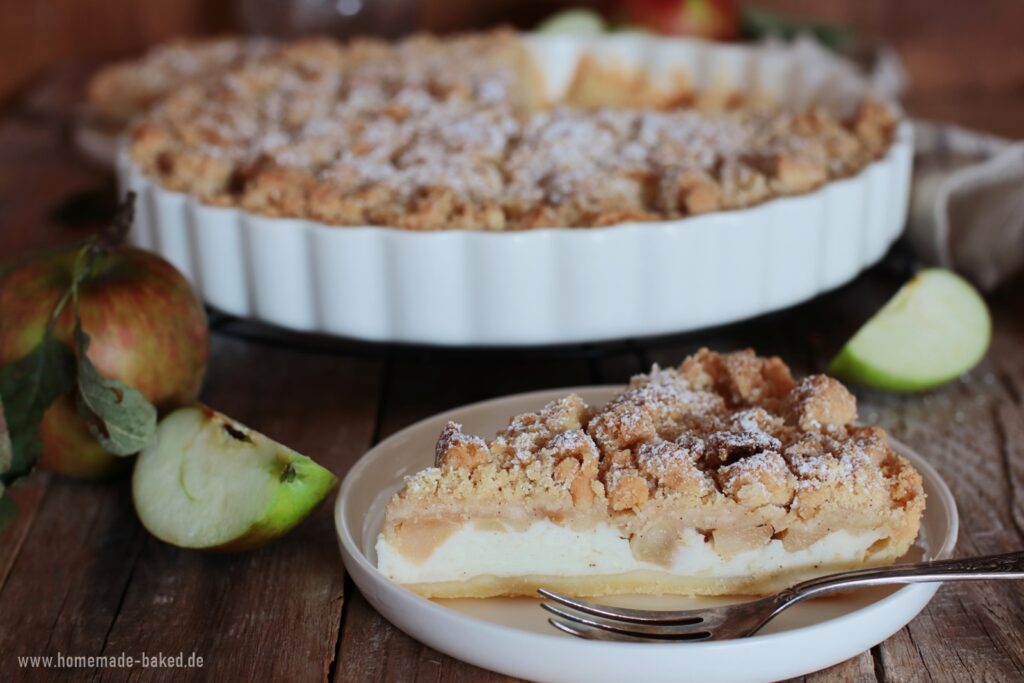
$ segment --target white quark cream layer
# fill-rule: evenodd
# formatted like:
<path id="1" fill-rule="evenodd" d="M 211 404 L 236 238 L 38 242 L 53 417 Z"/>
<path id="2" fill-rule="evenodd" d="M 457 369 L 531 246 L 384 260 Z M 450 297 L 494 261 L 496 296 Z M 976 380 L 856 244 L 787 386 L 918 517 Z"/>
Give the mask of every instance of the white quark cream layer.
<path id="1" fill-rule="evenodd" d="M 524 531 L 504 531 L 482 530 L 469 523 L 443 541 L 425 561 L 417 563 L 403 557 L 381 534 L 376 545 L 378 569 L 389 578 L 399 583 L 423 583 L 464 580 L 483 575 L 510 577 L 527 575 L 586 576 L 623 573 L 638 570 L 662 571 L 681 576 L 740 577 L 773 574 L 783 570 L 826 564 L 860 563 L 868 548 L 882 536 L 876 532 L 853 534 L 843 531 L 832 532 L 809 547 L 795 552 L 786 552 L 781 541 L 773 540 L 763 547 L 738 553 L 727 559 L 718 555 L 702 535 L 691 529 L 684 530 L 681 543 L 675 551 L 671 565 L 667 567 L 634 559 L 628 540 L 617 527 L 604 523 L 582 533 L 543 520 L 535 522 Z"/>

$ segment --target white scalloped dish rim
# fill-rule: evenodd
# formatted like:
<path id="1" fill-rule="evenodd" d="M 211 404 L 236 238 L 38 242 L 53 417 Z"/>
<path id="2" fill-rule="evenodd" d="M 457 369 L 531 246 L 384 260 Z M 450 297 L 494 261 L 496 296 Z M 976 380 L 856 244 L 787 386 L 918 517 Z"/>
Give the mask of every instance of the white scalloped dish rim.
<path id="1" fill-rule="evenodd" d="M 140 196 L 133 243 L 163 255 L 192 281 L 208 304 L 226 313 L 289 329 L 368 341 L 453 346 L 535 346 L 592 342 L 685 332 L 741 320 L 796 304 L 845 283 L 882 257 L 901 232 L 907 209 L 912 159 L 912 129 L 904 119 L 887 153 L 856 175 L 832 181 L 811 193 L 771 200 L 753 207 L 668 221 L 629 223 L 597 228 L 557 228 L 502 232 L 451 231 L 420 232 L 377 226 L 339 227 L 302 219 L 266 217 L 231 207 L 205 205 L 194 197 L 162 188 L 142 173 L 122 148 L 117 163 L 120 186 Z M 812 78 L 778 56 L 787 53 L 698 43 L 633 37 L 579 40 L 530 38 L 562 66 L 600 46 L 601 59 L 622 59 L 642 64 L 691 63 L 699 84 L 740 83 L 756 91 L 815 92 L 841 106 L 857 88 L 847 80 Z"/>

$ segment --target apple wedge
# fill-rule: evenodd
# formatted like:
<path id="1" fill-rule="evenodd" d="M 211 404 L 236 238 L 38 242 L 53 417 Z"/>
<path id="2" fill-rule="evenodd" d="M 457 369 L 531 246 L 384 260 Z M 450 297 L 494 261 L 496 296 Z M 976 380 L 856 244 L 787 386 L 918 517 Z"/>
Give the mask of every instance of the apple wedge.
<path id="1" fill-rule="evenodd" d="M 579 8 L 574 8 L 557 13 L 544 21 L 538 28 L 540 33 L 586 36 L 600 35 L 606 31 L 606 24 L 599 14 L 591 10 Z"/>
<path id="2" fill-rule="evenodd" d="M 195 405 L 174 411 L 160 422 L 154 442 L 140 453 L 134 471 L 132 485 L 134 503 L 139 518 L 148 531 L 161 540 L 179 547 L 231 551 L 256 547 L 283 535 L 305 518 L 336 484 L 336 476 L 312 460 L 258 433 L 203 405 Z"/>
<path id="3" fill-rule="evenodd" d="M 829 369 L 830 374 L 868 387 L 895 392 L 908 392 L 929 389 L 948 382 L 974 367 L 985 354 L 991 340 L 991 321 L 985 301 L 968 282 L 950 271 L 939 269 L 929 269 L 921 272 L 902 287 L 846 344 L 833 361 Z"/>

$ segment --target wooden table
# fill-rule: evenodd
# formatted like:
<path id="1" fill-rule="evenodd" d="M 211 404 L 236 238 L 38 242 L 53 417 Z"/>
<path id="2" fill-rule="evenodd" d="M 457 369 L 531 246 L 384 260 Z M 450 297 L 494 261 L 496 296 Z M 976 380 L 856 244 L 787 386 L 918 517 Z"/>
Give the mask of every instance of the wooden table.
<path id="1" fill-rule="evenodd" d="M 0 681 L 68 679 L 430 681 L 507 680 L 423 647 L 384 621 L 345 578 L 336 544 L 329 502 L 290 535 L 261 550 L 237 555 L 204 554 L 176 549 L 149 537 L 134 517 L 126 480 L 86 484 L 37 471 L 13 493 L 21 513 L 0 538 Z M 737 325 L 674 338 L 542 351 L 460 352 L 345 344 L 280 335 L 245 323 L 213 317 L 212 353 L 203 401 L 313 457 L 340 476 L 374 443 L 421 417 L 488 397 L 549 387 L 623 381 L 653 363 L 674 364 L 701 345 L 723 350 L 748 346 L 783 357 L 799 373 L 821 371 L 841 343 L 909 275 L 910 261 L 898 250 L 883 263 L 845 287 L 794 309 Z M 862 420 L 879 423 L 927 456 L 951 485 L 963 515 L 958 554 L 1007 552 L 1024 546 L 1024 306 L 1020 279 L 990 298 L 995 324 L 993 346 L 985 361 L 965 378 L 925 395 L 897 396 L 858 392 Z M 102 220 L 113 198 L 110 176 L 76 157 L 67 144 L 67 123 L 78 67 L 61 71 L 31 91 L 0 118 L 0 261 L 85 234 Z M 1024 679 L 1024 597 L 1019 584 L 980 583 L 943 587 L 921 616 L 886 642 L 832 669 L 805 677 L 809 681 L 1007 681 Z M 142 654 L 201 655 L 202 669 L 19 668 L 17 656 Z M 942 109 L 967 121 L 982 116 L 967 102 L 948 102 Z M 1007 116 L 998 123 L 1004 131 L 1024 124 Z"/>

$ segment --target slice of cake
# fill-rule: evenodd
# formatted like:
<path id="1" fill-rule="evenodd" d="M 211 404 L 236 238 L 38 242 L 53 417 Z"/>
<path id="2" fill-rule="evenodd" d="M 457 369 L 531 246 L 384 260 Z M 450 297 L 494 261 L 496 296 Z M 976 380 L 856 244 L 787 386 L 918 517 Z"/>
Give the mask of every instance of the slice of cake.
<path id="1" fill-rule="evenodd" d="M 480 597 L 533 594 L 540 587 L 579 596 L 625 593 L 664 594 L 768 594 L 808 577 L 851 568 L 892 563 L 909 549 L 917 535 L 925 501 L 919 472 L 891 449 L 881 428 L 855 425 L 856 399 L 836 380 L 819 374 L 794 382 L 788 367 L 778 358 L 758 358 L 751 350 L 722 355 L 702 349 L 675 369 L 658 369 L 633 378 L 627 390 L 602 407 L 590 408 L 575 394 L 553 402 L 534 413 L 519 415 L 489 443 L 449 422 L 436 447 L 436 465 L 410 477 L 390 502 L 377 544 L 378 568 L 392 580 L 428 597 Z"/>

